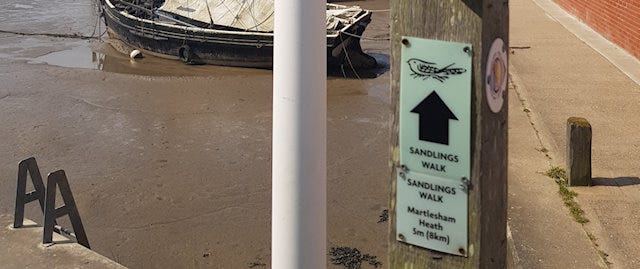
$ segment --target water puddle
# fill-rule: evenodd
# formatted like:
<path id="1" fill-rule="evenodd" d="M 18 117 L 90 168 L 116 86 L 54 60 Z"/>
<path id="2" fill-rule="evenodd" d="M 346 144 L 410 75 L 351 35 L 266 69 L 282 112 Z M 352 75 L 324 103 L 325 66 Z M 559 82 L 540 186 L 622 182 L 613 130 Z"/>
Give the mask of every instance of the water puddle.
<path id="1" fill-rule="evenodd" d="M 72 68 L 81 68 L 88 69 L 103 70 L 103 63 L 106 56 L 105 54 L 95 52 L 90 46 L 89 42 L 82 41 L 84 42 L 78 42 L 70 49 L 54 52 L 41 56 L 28 62 L 32 64 L 45 64 L 58 66 Z"/>
<path id="2" fill-rule="evenodd" d="M 28 63 L 33 64 L 44 64 L 69 68 L 78 68 L 98 70 L 116 73 L 150 76 L 219 76 L 233 74 L 237 74 L 240 69 L 244 75 L 251 74 L 270 74 L 270 70 L 239 68 L 204 65 L 200 66 L 186 65 L 179 61 L 169 60 L 147 55 L 140 59 L 131 59 L 128 55 L 124 53 L 121 44 L 116 43 L 117 51 L 110 42 L 118 42 L 111 40 L 109 42 L 101 41 L 91 41 L 84 40 L 65 44 L 68 49 L 52 52 L 29 60 Z"/>
<path id="3" fill-rule="evenodd" d="M 186 65 L 179 61 L 164 59 L 147 55 L 140 59 L 131 59 L 125 52 L 132 50 L 118 40 L 100 41 L 82 40 L 65 44 L 68 49 L 53 52 L 28 60 L 29 64 L 45 64 L 69 68 L 78 68 L 98 70 L 117 73 L 151 76 L 217 76 L 241 73 L 245 75 L 257 74 L 271 74 L 271 70 L 203 65 Z M 379 67 L 373 70 L 358 70 L 356 74 L 346 67 L 342 70 L 328 71 L 329 76 L 336 78 L 375 78 L 389 71 L 389 55 L 372 53 L 371 55 L 378 61 Z"/>
<path id="4" fill-rule="evenodd" d="M 29 64 L 44 64 L 69 68 L 77 68 L 97 70 L 114 73 L 161 77 L 237 77 L 241 79 L 252 78 L 255 82 L 268 83 L 272 80 L 272 71 L 263 69 L 228 67 L 208 65 L 186 65 L 180 61 L 165 59 L 147 55 L 140 59 L 132 59 L 125 53 L 132 48 L 124 47 L 117 43 L 113 46 L 108 42 L 92 40 L 79 40 L 81 41 L 64 42 L 60 49 L 35 58 L 27 58 Z M 387 80 L 371 79 L 387 75 L 390 65 L 388 54 L 370 53 L 378 63 L 378 68 L 371 70 L 358 70 L 357 74 L 348 69 L 328 71 L 328 96 L 363 95 L 369 95 L 380 99 L 389 102 L 388 92 L 389 88 L 387 83 L 379 83 Z"/>

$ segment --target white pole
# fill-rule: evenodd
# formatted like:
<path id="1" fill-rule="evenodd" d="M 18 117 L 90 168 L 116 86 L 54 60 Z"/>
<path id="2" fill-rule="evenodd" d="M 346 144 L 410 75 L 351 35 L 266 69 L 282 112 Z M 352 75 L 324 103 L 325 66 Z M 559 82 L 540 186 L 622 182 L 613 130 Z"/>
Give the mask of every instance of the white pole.
<path id="1" fill-rule="evenodd" d="M 325 26 L 326 0 L 275 0 L 273 84 L 273 138 L 272 179 L 272 268 L 283 269 L 313 269 L 326 268 L 326 64 L 326 33 Z"/>

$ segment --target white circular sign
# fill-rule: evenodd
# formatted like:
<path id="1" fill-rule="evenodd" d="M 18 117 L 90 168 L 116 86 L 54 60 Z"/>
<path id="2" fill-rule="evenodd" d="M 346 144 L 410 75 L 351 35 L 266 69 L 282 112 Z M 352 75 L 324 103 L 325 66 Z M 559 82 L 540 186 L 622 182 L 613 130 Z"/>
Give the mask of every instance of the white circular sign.
<path id="1" fill-rule="evenodd" d="M 504 103 L 504 93 L 507 88 L 507 82 L 508 78 L 507 69 L 507 55 L 503 40 L 500 38 L 496 38 L 492 44 L 487 60 L 486 69 L 485 85 L 487 102 L 492 112 L 496 113 L 500 112 Z"/>

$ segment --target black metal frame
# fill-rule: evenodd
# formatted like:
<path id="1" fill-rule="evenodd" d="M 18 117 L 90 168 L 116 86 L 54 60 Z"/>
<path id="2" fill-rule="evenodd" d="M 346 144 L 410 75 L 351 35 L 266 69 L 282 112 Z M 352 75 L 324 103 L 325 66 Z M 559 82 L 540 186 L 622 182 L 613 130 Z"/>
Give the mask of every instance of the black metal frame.
<path id="1" fill-rule="evenodd" d="M 43 244 L 52 243 L 53 232 L 55 227 L 56 219 L 68 215 L 73 228 L 74 234 L 70 233 L 68 235 L 75 237 L 78 243 L 90 249 L 90 247 L 82 222 L 69 186 L 67 178 L 64 170 L 58 170 L 48 175 L 47 180 L 46 198 L 45 202 L 44 219 L 44 225 Z M 58 208 L 57 209 L 55 204 L 56 196 L 56 186 L 60 188 L 60 192 L 64 205 Z"/>
<path id="2" fill-rule="evenodd" d="M 18 172 L 16 198 L 13 228 L 21 228 L 24 224 L 24 215 L 25 205 L 38 200 L 44 217 L 44 223 L 43 244 L 53 243 L 53 231 L 75 238 L 78 243 L 90 249 L 90 247 L 82 222 L 65 173 L 62 169 L 48 175 L 46 189 L 43 183 L 42 177 L 35 158 L 31 157 L 20 162 Z M 66 229 L 57 225 L 56 219 L 68 215 L 74 231 L 70 232 Z M 56 189 L 59 188 L 64 205 L 56 209 Z M 26 194 L 27 174 L 31 176 L 32 182 L 35 190 Z"/>
<path id="3" fill-rule="evenodd" d="M 40 205 L 41 210 L 44 215 L 45 201 L 45 187 L 35 158 L 31 157 L 20 162 L 19 164 L 16 199 L 14 217 L 14 228 L 18 228 L 23 226 L 25 205 L 34 201 L 38 200 Z M 26 193 L 27 173 L 31 176 L 33 186 L 35 190 L 28 193 Z"/>

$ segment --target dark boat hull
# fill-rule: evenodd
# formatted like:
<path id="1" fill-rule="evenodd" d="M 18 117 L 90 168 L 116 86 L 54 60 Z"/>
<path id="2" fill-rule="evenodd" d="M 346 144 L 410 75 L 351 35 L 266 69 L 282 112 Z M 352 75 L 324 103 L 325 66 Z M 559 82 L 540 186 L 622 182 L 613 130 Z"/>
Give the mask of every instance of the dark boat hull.
<path id="1" fill-rule="evenodd" d="M 119 11 L 106 0 L 103 4 L 103 14 L 110 37 L 120 39 L 132 47 L 140 49 L 168 58 L 178 59 L 191 64 L 206 64 L 243 67 L 271 68 L 273 60 L 273 34 L 256 32 L 216 30 L 176 25 L 138 18 L 123 12 Z M 370 12 L 362 16 L 354 23 L 338 34 L 327 36 L 327 63 L 329 68 L 349 64 L 356 68 L 372 68 L 376 66 L 375 59 L 363 53 L 360 47 L 360 39 L 356 36 L 361 36 L 370 20 Z"/>

